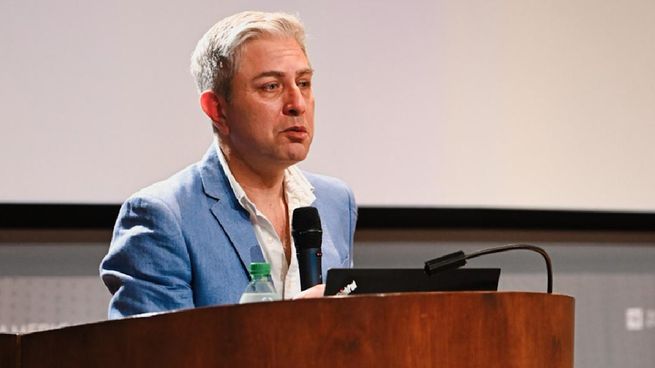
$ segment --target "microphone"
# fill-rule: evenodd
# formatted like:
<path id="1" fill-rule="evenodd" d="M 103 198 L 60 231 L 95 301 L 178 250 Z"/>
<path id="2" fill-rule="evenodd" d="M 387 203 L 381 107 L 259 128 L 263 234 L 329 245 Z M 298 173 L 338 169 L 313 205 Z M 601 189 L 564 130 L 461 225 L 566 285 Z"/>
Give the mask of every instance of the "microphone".
<path id="1" fill-rule="evenodd" d="M 547 270 L 547 293 L 552 294 L 552 267 L 550 258 L 545 250 L 537 246 L 526 244 L 511 244 L 509 245 L 486 249 L 466 255 L 463 251 L 455 252 L 441 257 L 426 261 L 424 269 L 426 274 L 433 275 L 439 272 L 451 269 L 455 269 L 463 266 L 466 264 L 466 260 L 478 257 L 484 255 L 520 249 L 533 251 L 541 254 L 545 261 Z"/>
<path id="2" fill-rule="evenodd" d="M 292 234 L 295 244 L 300 276 L 301 286 L 301 290 L 305 290 L 317 284 L 322 284 L 321 250 L 322 238 L 322 232 L 321 223 L 318 211 L 315 207 L 301 207 L 294 210 L 292 220 Z"/>

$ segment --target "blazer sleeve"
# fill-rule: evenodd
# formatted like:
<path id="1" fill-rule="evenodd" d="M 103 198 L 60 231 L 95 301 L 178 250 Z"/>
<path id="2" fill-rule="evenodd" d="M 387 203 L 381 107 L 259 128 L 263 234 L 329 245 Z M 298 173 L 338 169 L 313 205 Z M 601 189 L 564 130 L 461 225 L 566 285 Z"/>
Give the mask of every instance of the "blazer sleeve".
<path id="1" fill-rule="evenodd" d="M 146 196 L 135 196 L 124 203 L 119 213 L 109 251 L 100 264 L 100 273 L 102 280 L 113 295 L 109 305 L 108 315 L 110 319 L 143 313 L 194 307 L 193 294 L 191 287 L 192 274 L 189 255 L 184 237 L 181 230 L 179 214 L 160 199 Z"/>

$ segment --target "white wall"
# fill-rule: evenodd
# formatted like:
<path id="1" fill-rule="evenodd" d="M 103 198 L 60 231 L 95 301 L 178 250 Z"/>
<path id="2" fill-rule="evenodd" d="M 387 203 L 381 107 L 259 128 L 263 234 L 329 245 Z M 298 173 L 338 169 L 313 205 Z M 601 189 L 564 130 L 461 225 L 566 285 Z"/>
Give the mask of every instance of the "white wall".
<path id="1" fill-rule="evenodd" d="M 655 68 L 655 2 L 649 0 L 461 1 L 280 1 L 214 1 L 162 2 L 153 0 L 98 2 L 28 0 L 0 2 L 0 142 L 1 202 L 119 203 L 137 189 L 165 177 L 201 157 L 210 141 L 210 128 L 199 109 L 194 85 L 188 71 L 189 56 L 200 36 L 219 18 L 243 9 L 282 10 L 299 14 L 306 24 L 316 81 L 318 135 L 306 168 L 343 178 L 351 184 L 362 205 L 598 209 L 655 212 L 655 144 Z"/>

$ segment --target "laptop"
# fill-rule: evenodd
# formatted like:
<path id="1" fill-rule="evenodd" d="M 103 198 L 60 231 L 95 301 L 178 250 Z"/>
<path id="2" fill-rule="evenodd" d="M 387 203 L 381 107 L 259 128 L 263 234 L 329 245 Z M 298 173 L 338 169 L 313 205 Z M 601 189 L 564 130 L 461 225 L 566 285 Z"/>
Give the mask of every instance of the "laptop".
<path id="1" fill-rule="evenodd" d="M 437 291 L 497 291 L 500 272 L 499 268 L 476 268 L 447 270 L 431 276 L 426 274 L 424 269 L 342 269 L 337 268 L 328 270 L 325 291 L 325 295 L 352 295 L 378 293 Z"/>

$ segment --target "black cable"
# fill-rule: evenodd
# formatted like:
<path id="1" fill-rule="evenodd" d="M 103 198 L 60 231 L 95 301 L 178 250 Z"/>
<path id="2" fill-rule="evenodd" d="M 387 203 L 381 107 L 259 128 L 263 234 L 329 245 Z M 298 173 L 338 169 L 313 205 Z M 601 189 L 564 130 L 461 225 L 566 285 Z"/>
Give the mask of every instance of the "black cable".
<path id="1" fill-rule="evenodd" d="M 447 269 L 458 268 L 466 264 L 466 260 L 478 257 L 484 255 L 498 253 L 517 249 L 530 250 L 541 254 L 546 263 L 547 273 L 547 293 L 552 294 L 552 286 L 553 282 L 552 271 L 552 266 L 550 258 L 545 250 L 537 246 L 526 244 L 511 244 L 508 245 L 481 250 L 467 255 L 460 251 L 425 262 L 425 272 L 430 275 Z"/>
<path id="2" fill-rule="evenodd" d="M 544 259 L 546 263 L 547 273 L 547 292 L 552 295 L 552 283 L 553 283 L 551 259 L 545 250 L 539 247 L 533 245 L 525 244 L 511 244 L 504 246 L 498 247 L 481 250 L 467 255 L 466 259 L 472 259 L 484 255 L 488 254 L 492 254 L 502 252 L 510 250 L 519 249 L 530 250 L 541 254 Z"/>

